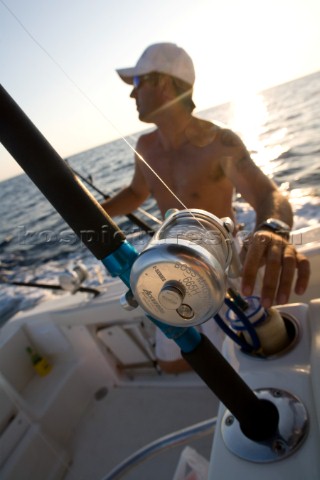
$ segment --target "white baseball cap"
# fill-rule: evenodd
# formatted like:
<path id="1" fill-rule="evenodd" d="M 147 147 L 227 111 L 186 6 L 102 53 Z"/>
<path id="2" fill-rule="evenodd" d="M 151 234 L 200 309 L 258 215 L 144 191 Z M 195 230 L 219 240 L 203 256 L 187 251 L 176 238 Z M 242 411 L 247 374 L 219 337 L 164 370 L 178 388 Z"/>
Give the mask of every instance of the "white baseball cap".
<path id="1" fill-rule="evenodd" d="M 143 53 L 134 67 L 118 69 L 116 70 L 123 81 L 129 84 L 133 84 L 133 77 L 148 74 L 153 72 L 163 73 L 178 78 L 191 85 L 193 85 L 195 80 L 195 72 L 193 63 L 191 58 L 184 49 L 172 43 L 158 43 L 149 46 Z"/>

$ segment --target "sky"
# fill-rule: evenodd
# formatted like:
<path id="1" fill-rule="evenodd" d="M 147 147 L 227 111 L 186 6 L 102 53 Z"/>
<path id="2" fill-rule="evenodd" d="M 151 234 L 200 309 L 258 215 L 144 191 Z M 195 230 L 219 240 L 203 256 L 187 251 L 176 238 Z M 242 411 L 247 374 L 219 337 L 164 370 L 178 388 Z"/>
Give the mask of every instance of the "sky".
<path id="1" fill-rule="evenodd" d="M 134 65 L 145 48 L 150 44 L 165 41 L 176 43 L 186 49 L 194 61 L 196 72 L 194 98 L 198 111 L 233 100 L 320 70 L 320 0 L 72 0 L 0 0 L 0 63 L 1 83 L 63 158 L 146 128 L 138 119 L 134 101 L 129 98 L 131 88 L 120 80 L 114 69 Z M 0 144 L 0 181 L 20 174 L 22 170 L 6 150 Z"/>

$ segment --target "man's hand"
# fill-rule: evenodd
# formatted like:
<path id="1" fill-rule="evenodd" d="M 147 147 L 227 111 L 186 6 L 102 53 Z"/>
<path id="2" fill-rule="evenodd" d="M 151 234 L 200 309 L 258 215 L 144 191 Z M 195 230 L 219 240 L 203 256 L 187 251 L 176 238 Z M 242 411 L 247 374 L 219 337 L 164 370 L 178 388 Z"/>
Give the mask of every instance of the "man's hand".
<path id="1" fill-rule="evenodd" d="M 310 264 L 307 258 L 303 255 L 296 251 L 293 245 L 279 235 L 266 231 L 257 231 L 245 241 L 241 257 L 243 261 L 242 292 L 247 296 L 252 294 L 258 270 L 262 265 L 265 265 L 265 270 L 261 295 L 261 302 L 264 307 L 269 308 L 275 301 L 278 305 L 288 303 L 295 272 L 297 268 L 297 277 L 294 292 L 301 295 L 306 291 L 310 275 Z"/>

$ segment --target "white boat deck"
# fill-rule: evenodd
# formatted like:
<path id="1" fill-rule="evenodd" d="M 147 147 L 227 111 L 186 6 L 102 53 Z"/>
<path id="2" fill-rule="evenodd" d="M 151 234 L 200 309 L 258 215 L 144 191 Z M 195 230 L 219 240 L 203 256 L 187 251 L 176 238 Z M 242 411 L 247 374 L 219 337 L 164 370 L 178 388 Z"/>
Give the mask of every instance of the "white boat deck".
<path id="1" fill-rule="evenodd" d="M 142 326 L 145 316 L 139 308 L 130 313 L 119 306 L 119 295 L 124 290 L 119 281 L 108 286 L 106 292 L 94 299 L 81 295 L 65 297 L 16 316 L 0 330 L 0 480 L 104 480 L 113 468 L 141 448 L 165 435 L 216 416 L 218 409 L 218 400 L 193 372 L 177 375 L 159 375 L 153 366 L 155 356 L 150 354 L 152 329 L 146 324 Z M 250 478 L 275 478 L 273 474 L 282 464 L 283 472 L 291 473 L 280 478 L 302 479 L 300 472 L 307 466 L 307 472 L 316 472 L 317 476 L 308 478 L 318 480 L 320 468 L 317 446 L 319 442 L 319 356 L 320 335 L 319 318 L 319 300 L 311 304 L 295 304 L 280 307 L 296 318 L 301 326 L 296 347 L 274 361 L 263 362 L 244 356 L 238 358 L 231 347 L 227 350 L 227 359 L 242 374 L 248 374 L 248 384 L 253 388 L 273 386 L 290 390 L 305 402 L 313 420 L 305 449 L 300 450 L 303 460 L 300 464 L 298 455 L 267 469 L 251 465 Z M 184 444 L 154 456 L 123 476 L 123 480 L 172 480 Z M 208 478 L 230 480 L 237 471 L 237 478 L 248 478 L 248 465 L 226 451 L 218 429 Z M 305 302 L 319 294 L 320 270 L 319 247 L 317 243 L 308 253 L 312 266 L 312 279 L 308 291 L 301 300 Z M 24 351 L 30 344 L 54 365 L 51 373 L 44 378 L 37 376 Z M 185 443 L 193 447 L 206 458 L 210 458 L 212 435 Z M 119 328 L 124 335 L 118 338 Z M 143 361 L 138 360 L 143 352 Z M 309 456 L 306 461 L 306 448 Z"/>
<path id="2" fill-rule="evenodd" d="M 70 466 L 64 480 L 102 480 L 108 472 L 127 457 L 150 442 L 172 432 L 213 417 L 217 414 L 218 401 L 214 395 L 204 386 L 202 387 L 142 387 L 138 388 L 122 387 L 113 389 L 102 399 L 93 401 L 83 419 L 74 433 L 71 455 L 73 462 Z M 179 445 L 148 460 L 129 472 L 123 477 L 127 480 L 169 480 L 173 477 L 181 452 L 185 445 Z M 209 459 L 212 441 L 212 434 L 186 443 L 196 449 L 200 454 Z"/>

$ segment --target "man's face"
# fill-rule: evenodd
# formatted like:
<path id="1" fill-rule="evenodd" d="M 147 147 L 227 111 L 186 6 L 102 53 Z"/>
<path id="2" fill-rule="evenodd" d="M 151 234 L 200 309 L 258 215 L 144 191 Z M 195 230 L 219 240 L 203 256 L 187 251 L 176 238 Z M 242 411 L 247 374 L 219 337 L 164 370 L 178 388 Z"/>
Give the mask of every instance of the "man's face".
<path id="1" fill-rule="evenodd" d="M 143 75 L 138 77 L 134 77 L 134 87 L 130 95 L 130 97 L 135 99 L 138 112 L 139 112 L 139 119 L 144 122 L 149 123 L 155 123 L 159 110 L 163 105 L 164 103 L 161 86 L 159 80 L 160 79 L 159 75 L 151 73 L 152 74 Z"/>

